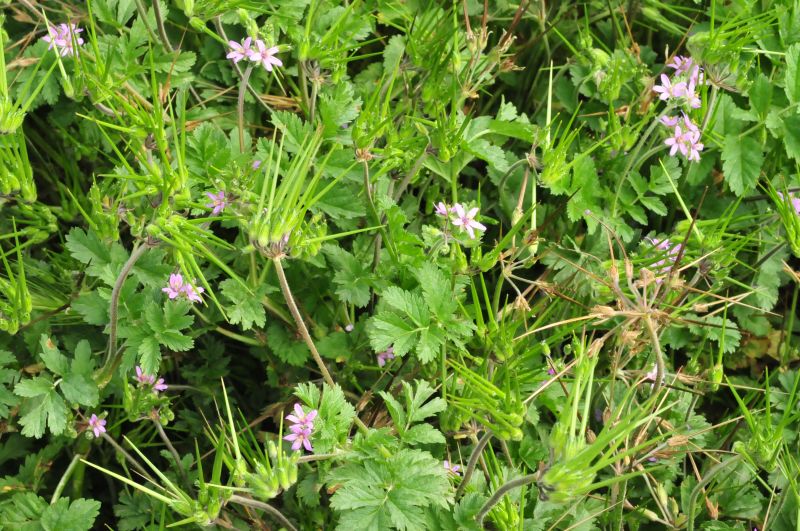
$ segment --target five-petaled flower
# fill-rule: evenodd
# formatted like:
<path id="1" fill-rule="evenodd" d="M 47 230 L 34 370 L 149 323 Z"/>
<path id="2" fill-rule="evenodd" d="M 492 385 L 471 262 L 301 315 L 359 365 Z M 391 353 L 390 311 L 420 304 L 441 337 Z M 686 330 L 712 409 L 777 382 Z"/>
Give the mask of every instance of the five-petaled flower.
<path id="1" fill-rule="evenodd" d="M 460 475 L 460 469 L 461 469 L 460 465 L 450 463 L 448 460 L 444 460 L 443 465 L 444 463 L 444 467 L 448 472 L 449 473 L 455 475 Z"/>
<path id="2" fill-rule="evenodd" d="M 251 46 L 252 38 L 248 37 L 241 43 L 234 41 L 229 41 L 230 51 L 226 57 L 233 60 L 235 64 L 243 59 L 247 58 L 249 59 L 253 52 Z"/>
<path id="3" fill-rule="evenodd" d="M 220 190 L 215 194 L 211 192 L 206 192 L 207 197 L 211 200 L 211 203 L 207 203 L 205 206 L 208 208 L 212 208 L 212 215 L 216 215 L 222 212 L 227 205 L 225 193 L 223 190 Z"/>
<path id="4" fill-rule="evenodd" d="M 169 299 L 175 299 L 181 295 L 185 295 L 188 300 L 192 302 L 203 302 L 200 295 L 205 291 L 203 287 L 197 286 L 196 287 L 184 282 L 182 275 L 178 273 L 170 274 L 168 286 L 163 288 L 162 291 L 168 294 Z"/>
<path id="5" fill-rule="evenodd" d="M 261 63 L 266 70 L 270 72 L 273 70 L 273 66 L 279 67 L 283 65 L 282 61 L 275 56 L 280 49 L 276 46 L 270 47 L 268 48 L 262 40 L 257 40 L 256 43 L 257 50 L 254 50 L 250 56 L 250 61 Z"/>
<path id="6" fill-rule="evenodd" d="M 107 421 L 105 419 L 99 418 L 96 414 L 92 414 L 88 422 L 89 427 L 93 432 L 95 438 L 100 437 L 101 434 L 106 432 L 105 426 Z"/>
<path id="7" fill-rule="evenodd" d="M 676 75 L 687 72 L 691 69 L 693 65 L 693 61 L 690 57 L 680 56 L 675 56 L 672 61 L 673 62 L 667 64 L 667 66 L 673 68 L 675 71 Z"/>
<path id="8" fill-rule="evenodd" d="M 74 45 L 81 45 L 85 42 L 78 34 L 84 31 L 73 23 L 62 23 L 56 26 L 48 26 L 48 34 L 42 40 L 49 43 L 48 50 L 56 48 L 59 54 L 63 57 L 74 55 L 76 52 Z"/>
<path id="9" fill-rule="evenodd" d="M 486 227 L 475 219 L 479 211 L 478 207 L 474 207 L 467 212 L 461 203 L 456 203 L 451 210 L 457 216 L 452 221 L 453 225 L 461 227 L 462 229 L 466 231 L 471 239 L 475 239 L 475 229 L 482 231 L 486 231 Z"/>
<path id="10" fill-rule="evenodd" d="M 286 440 L 292 442 L 291 450 L 299 450 L 301 446 L 310 452 L 313 450 L 310 440 L 314 427 L 313 421 L 317 416 L 319 412 L 315 409 L 305 413 L 301 405 L 297 402 L 294 406 L 294 414 L 289 414 L 285 418 L 293 424 L 289 428 L 291 433 L 283 438 Z"/>
<path id="11" fill-rule="evenodd" d="M 685 82 L 680 82 L 673 84 L 666 74 L 662 74 L 660 77 L 661 81 L 661 85 L 656 85 L 653 87 L 653 91 L 659 94 L 659 99 L 665 101 L 670 99 L 684 96 L 686 93 L 687 87 Z"/>
<path id="12" fill-rule="evenodd" d="M 393 352 L 393 346 L 389 346 L 386 350 L 377 354 L 377 363 L 379 367 L 384 367 L 389 360 L 394 360 L 395 356 Z"/>

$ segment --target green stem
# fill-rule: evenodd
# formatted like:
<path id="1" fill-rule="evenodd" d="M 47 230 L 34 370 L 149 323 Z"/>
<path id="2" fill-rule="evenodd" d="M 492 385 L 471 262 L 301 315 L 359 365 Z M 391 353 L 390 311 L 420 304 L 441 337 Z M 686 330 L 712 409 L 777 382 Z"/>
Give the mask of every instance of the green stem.
<path id="1" fill-rule="evenodd" d="M 655 381 L 652 388 L 651 396 L 657 396 L 662 386 L 662 382 L 665 372 L 665 368 L 663 356 L 660 345 L 660 341 L 653 322 L 649 315 L 645 315 L 643 319 L 652 343 L 656 364 L 656 374 Z"/>
<path id="2" fill-rule="evenodd" d="M 479 527 L 483 528 L 483 520 L 488 513 L 502 498 L 506 493 L 514 489 L 531 483 L 535 481 L 539 473 L 534 473 L 509 481 L 497 489 L 490 499 L 488 500 L 477 514 L 475 518 Z"/>
<path id="3" fill-rule="evenodd" d="M 160 437 L 168 449 L 176 463 L 177 468 L 182 481 L 185 485 L 187 482 L 187 477 L 179 454 L 172 443 L 159 420 L 157 412 L 154 411 L 151 417 L 150 417 L 153 422 Z"/>
<path id="4" fill-rule="evenodd" d="M 68 481 L 81 458 L 85 457 L 85 455 L 77 452 L 72 459 L 57 485 L 51 498 L 50 504 L 53 505 L 60 497 Z"/>
<path id="5" fill-rule="evenodd" d="M 633 151 L 628 158 L 628 163 L 622 174 L 615 193 L 611 211 L 612 218 L 616 216 L 618 200 L 620 192 L 628 177 L 629 173 L 634 166 L 634 162 L 638 163 L 637 158 L 640 151 L 649 138 L 652 133 L 659 123 L 658 117 L 651 121 L 651 123 L 643 135 Z"/>
<path id="6" fill-rule="evenodd" d="M 145 478 L 154 484 L 156 483 L 154 479 L 141 464 L 140 464 L 123 448 L 110 436 L 106 432 L 101 433 L 101 437 L 107 442 L 126 459 L 130 465 L 134 468 Z"/>

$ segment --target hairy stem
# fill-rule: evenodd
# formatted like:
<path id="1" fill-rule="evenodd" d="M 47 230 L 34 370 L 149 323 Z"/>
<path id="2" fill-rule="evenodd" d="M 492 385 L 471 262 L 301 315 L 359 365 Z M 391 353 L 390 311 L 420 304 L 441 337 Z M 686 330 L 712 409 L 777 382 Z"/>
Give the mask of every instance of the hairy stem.
<path id="1" fill-rule="evenodd" d="M 275 257 L 272 260 L 276 270 L 281 288 L 283 294 L 296 325 L 304 341 L 308 347 L 322 375 L 324 381 L 332 388 L 336 385 L 313 341 L 297 306 L 284 272 L 281 257 Z M 356 416 L 355 423 L 361 431 L 366 432 L 368 427 Z"/>
<path id="2" fill-rule="evenodd" d="M 653 322 L 649 315 L 644 315 L 644 322 L 651 340 L 656 364 L 656 372 L 655 381 L 652 388 L 651 395 L 653 396 L 657 396 L 662 386 L 665 373 L 665 366 L 663 356 L 660 345 L 660 341 Z"/>
<path id="3" fill-rule="evenodd" d="M 128 463 L 134 468 L 145 478 L 154 484 L 156 483 L 152 476 L 149 474 L 143 466 L 110 436 L 104 432 L 100 436 L 125 458 Z"/>
<path id="4" fill-rule="evenodd" d="M 85 455 L 80 453 L 76 453 L 69 464 L 67 468 L 61 477 L 57 485 L 51 498 L 50 504 L 53 505 L 60 497 L 76 466 L 81 458 L 85 457 Z"/>
<path id="5" fill-rule="evenodd" d="M 488 500 L 477 514 L 475 518 L 479 526 L 483 528 L 483 520 L 488 513 L 502 498 L 505 494 L 514 489 L 531 483 L 535 481 L 539 473 L 534 473 L 509 481 L 497 489 L 490 499 Z"/>
<path id="6" fill-rule="evenodd" d="M 478 442 L 472 452 L 466 468 L 464 474 L 463 478 L 455 494 L 455 499 L 458 500 L 463 493 L 473 474 L 478 461 L 485 447 L 493 435 L 491 431 L 486 431 L 482 437 Z"/>
<path id="7" fill-rule="evenodd" d="M 266 503 L 238 495 L 235 494 L 230 497 L 229 501 L 245 506 L 263 510 L 269 513 L 285 527 L 291 531 L 297 531 L 297 528 L 276 508 Z"/>
<path id="8" fill-rule="evenodd" d="M 98 384 L 104 386 L 111 377 L 117 356 L 117 338 L 118 312 L 119 300 L 122 287 L 124 282 L 138 260 L 142 257 L 149 247 L 153 246 L 150 242 L 145 242 L 135 247 L 119 274 L 112 289 L 109 313 L 109 343 L 105 361 L 100 373 L 101 377 Z"/>
<path id="9" fill-rule="evenodd" d="M 181 480 L 185 485 L 187 482 L 187 477 L 179 454 L 170 440 L 158 418 L 158 415 L 155 411 L 150 418 L 154 424 L 160 437 L 168 449 L 176 463 Z"/>

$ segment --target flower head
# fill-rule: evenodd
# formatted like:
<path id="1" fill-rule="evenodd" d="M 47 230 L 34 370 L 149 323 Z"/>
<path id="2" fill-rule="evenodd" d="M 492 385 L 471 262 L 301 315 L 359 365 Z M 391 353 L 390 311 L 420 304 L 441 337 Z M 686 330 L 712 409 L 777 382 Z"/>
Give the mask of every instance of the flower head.
<path id="1" fill-rule="evenodd" d="M 664 125 L 668 127 L 674 127 L 678 124 L 679 118 L 677 117 L 670 117 L 665 115 L 660 117 L 659 121 Z"/>
<path id="2" fill-rule="evenodd" d="M 162 288 L 162 292 L 166 292 L 171 300 L 183 295 L 191 302 L 203 302 L 200 295 L 205 291 L 203 287 L 197 286 L 193 286 L 184 282 L 181 273 L 170 274 L 168 287 Z"/>
<path id="3" fill-rule="evenodd" d="M 460 465 L 450 463 L 448 460 L 444 460 L 443 463 L 444 467 L 448 472 L 449 473 L 455 475 L 460 475 Z"/>
<path id="4" fill-rule="evenodd" d="M 672 62 L 665 65 L 674 69 L 676 74 L 679 74 L 687 72 L 691 69 L 694 64 L 692 59 L 690 57 L 680 56 L 675 56 L 672 61 Z"/>
<path id="5" fill-rule="evenodd" d="M 435 213 L 440 216 L 447 217 L 450 211 L 450 209 L 445 203 L 440 201 L 435 206 Z"/>
<path id="6" fill-rule="evenodd" d="M 654 364 L 650 371 L 645 374 L 644 379 L 646 381 L 651 381 L 651 390 L 654 385 L 656 380 L 658 371 L 656 365 Z M 663 383 L 664 380 L 666 375 L 662 375 L 661 382 Z"/>
<path id="7" fill-rule="evenodd" d="M 171 274 L 169 278 L 169 282 L 167 287 L 162 288 L 162 292 L 168 293 L 169 299 L 174 299 L 178 297 L 184 290 L 183 279 L 181 274 Z"/>
<path id="8" fill-rule="evenodd" d="M 140 366 L 136 366 L 136 380 L 143 386 L 151 386 L 154 392 L 165 391 L 168 387 L 163 378 L 157 378 L 157 376 L 145 374 Z"/>
<path id="9" fill-rule="evenodd" d="M 77 25 L 70 23 L 62 23 L 56 26 L 48 26 L 48 34 L 42 40 L 49 43 L 48 50 L 55 48 L 62 57 L 71 56 L 76 53 L 74 45 L 81 45 L 85 42 L 78 34 L 83 32 L 83 29 L 77 27 Z"/>
<path id="10" fill-rule="evenodd" d="M 235 64 L 243 59 L 250 58 L 254 51 L 251 48 L 252 38 L 248 37 L 241 43 L 234 41 L 229 41 L 230 50 L 226 57 L 233 60 Z"/>
<path id="11" fill-rule="evenodd" d="M 92 414 L 88 422 L 89 427 L 93 432 L 95 438 L 100 437 L 101 434 L 107 432 L 105 427 L 107 422 L 105 419 L 99 418 L 96 414 Z"/>
<path id="12" fill-rule="evenodd" d="M 667 75 L 663 74 L 660 77 L 661 81 L 661 85 L 656 85 L 653 87 L 653 91 L 659 94 L 659 99 L 665 101 L 670 99 L 684 96 L 686 92 L 686 82 L 679 82 L 673 85 L 672 83 Z"/>
<path id="13" fill-rule="evenodd" d="M 344 328 L 344 330 L 348 333 L 352 332 L 354 330 L 354 326 L 352 323 L 348 323 Z"/>
<path id="14" fill-rule="evenodd" d="M 377 354 L 377 363 L 379 367 L 384 367 L 389 360 L 394 360 L 395 356 L 393 352 L 393 346 L 389 346 L 386 350 Z"/>
<path id="15" fill-rule="evenodd" d="M 318 414 L 318 410 L 314 409 L 306 413 L 304 411 L 302 407 L 299 403 L 295 403 L 294 408 L 294 414 L 287 415 L 285 419 L 294 424 L 289 428 L 296 433 L 300 430 L 313 430 L 313 421 Z"/>
<path id="16" fill-rule="evenodd" d="M 279 52 L 279 48 L 275 46 L 267 48 L 265 43 L 261 40 L 256 40 L 256 44 L 257 50 L 254 50 L 249 57 L 250 61 L 261 63 L 266 70 L 270 72 L 273 70 L 273 65 L 278 67 L 283 66 L 283 62 L 274 55 Z"/>
<path id="17" fill-rule="evenodd" d="M 212 202 L 205 205 L 208 208 L 212 208 L 212 215 L 216 215 L 222 212 L 227 205 L 225 193 L 223 190 L 219 190 L 216 194 L 210 192 L 206 192 L 206 194 L 211 201 Z"/>
<path id="18" fill-rule="evenodd" d="M 310 441 L 311 430 L 305 429 L 299 429 L 301 430 L 295 431 L 284 437 L 284 440 L 292 442 L 291 446 L 292 450 L 299 450 L 302 445 L 307 451 L 312 452 L 313 448 Z"/>
<path id="19" fill-rule="evenodd" d="M 462 229 L 466 231 L 471 239 L 475 238 L 474 230 L 486 231 L 486 227 L 482 224 L 475 220 L 475 218 L 479 210 L 476 206 L 468 211 L 467 212 L 462 204 L 456 202 L 451 211 L 456 214 L 456 219 L 452 220 L 453 225 L 461 227 Z"/>

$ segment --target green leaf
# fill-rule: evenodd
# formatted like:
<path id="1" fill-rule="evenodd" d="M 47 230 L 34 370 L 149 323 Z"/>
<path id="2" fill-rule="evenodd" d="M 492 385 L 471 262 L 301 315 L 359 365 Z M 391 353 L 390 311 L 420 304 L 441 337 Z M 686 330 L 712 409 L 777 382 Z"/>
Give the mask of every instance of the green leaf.
<path id="1" fill-rule="evenodd" d="M 336 293 L 343 301 L 359 307 L 364 307 L 369 303 L 371 291 L 371 274 L 366 263 L 360 260 L 337 245 L 324 245 L 323 250 L 335 271 L 333 282 L 337 286 Z"/>
<path id="2" fill-rule="evenodd" d="M 758 73 L 753 83 L 748 92 L 751 107 L 760 117 L 765 117 L 769 111 L 772 100 L 772 95 L 773 85 L 769 78 L 762 73 Z"/>
<path id="3" fill-rule="evenodd" d="M 425 528 L 424 509 L 431 506 L 447 509 L 452 499 L 452 489 L 440 461 L 432 457 L 429 453 L 418 450 L 405 449 L 398 452 L 390 459 L 368 460 L 362 463 L 350 463 L 331 471 L 330 483 L 342 485 L 331 498 L 331 506 L 341 514 L 337 529 L 347 530 L 356 529 L 389 529 L 412 530 Z"/>
<path id="4" fill-rule="evenodd" d="M 429 424 L 423 424 L 425 423 L 413 426 L 402 435 L 402 441 L 409 445 L 424 444 L 444 444 L 446 440 L 442 433 Z"/>
<path id="5" fill-rule="evenodd" d="M 337 385 L 332 388 L 324 384 L 320 403 L 318 408 L 319 414 L 314 422 L 315 427 L 313 437 L 314 448 L 316 453 L 328 453 L 346 442 L 356 415 L 355 409 L 346 398 L 341 388 Z"/>
<path id="6" fill-rule="evenodd" d="M 303 366 L 310 356 L 310 352 L 307 346 L 302 340 L 292 337 L 283 324 L 276 322 L 272 322 L 267 329 L 267 343 L 274 354 L 285 363 L 295 366 Z"/>
<path id="7" fill-rule="evenodd" d="M 741 196 L 755 188 L 759 178 L 763 161 L 763 156 L 760 145 L 755 139 L 748 137 L 741 138 L 731 135 L 726 137 L 722 153 L 724 177 L 731 189 L 737 196 Z"/>
<path id="8" fill-rule="evenodd" d="M 20 397 L 31 398 L 36 397 L 50 393 L 54 388 L 52 379 L 47 375 L 39 376 L 18 382 L 14 389 L 14 393 Z"/>
<path id="9" fill-rule="evenodd" d="M 99 512 L 101 504 L 97 501 L 80 498 L 71 502 L 65 498 L 60 498 L 56 502 L 45 509 L 41 516 L 41 525 L 43 529 L 57 531 L 87 531 L 92 529 L 95 520 Z"/>
<path id="10" fill-rule="evenodd" d="M 795 104 L 800 103 L 800 42 L 790 46 L 786 51 L 785 59 L 786 63 L 784 86 L 785 91 L 790 103 Z"/>
<path id="11" fill-rule="evenodd" d="M 41 334 L 40 343 L 42 350 L 41 357 L 47 369 L 57 375 L 66 375 L 69 371 L 69 367 L 68 360 L 59 350 L 50 337 L 45 334 Z"/>
<path id="12" fill-rule="evenodd" d="M 263 305 L 261 301 L 266 294 L 267 285 L 263 285 L 250 291 L 233 279 L 227 279 L 219 284 L 224 297 L 230 301 L 231 305 L 225 307 L 229 320 L 233 324 L 240 324 L 243 330 L 250 330 L 255 325 L 262 328 L 266 322 L 266 313 Z"/>
<path id="13" fill-rule="evenodd" d="M 21 396 L 34 396 L 22 402 L 19 424 L 23 426 L 21 434 L 29 437 L 40 438 L 44 435 L 46 425 L 53 435 L 60 435 L 66 427 L 67 408 L 63 400 L 53 388 L 51 383 L 49 392 L 44 393 L 38 392 L 42 389 L 38 387 L 35 391 L 27 387 L 19 388 L 25 382 L 20 382 L 15 389 L 15 393 Z M 39 393 L 32 395 L 23 394 L 33 392 Z M 42 380 L 45 378 L 37 378 L 33 380 Z"/>
<path id="14" fill-rule="evenodd" d="M 96 406 L 99 401 L 99 394 L 97 385 L 90 377 L 83 374 L 71 373 L 65 377 L 59 387 L 67 401 L 91 407 Z"/>

